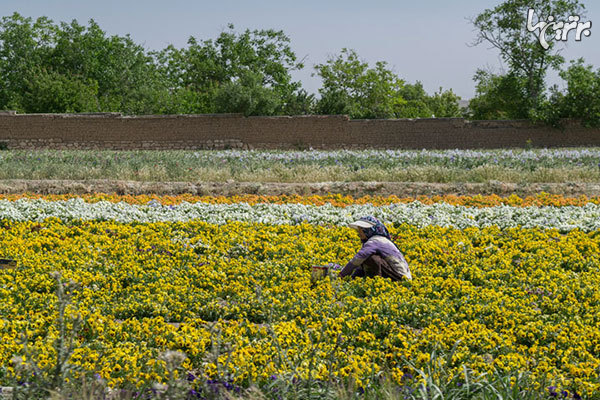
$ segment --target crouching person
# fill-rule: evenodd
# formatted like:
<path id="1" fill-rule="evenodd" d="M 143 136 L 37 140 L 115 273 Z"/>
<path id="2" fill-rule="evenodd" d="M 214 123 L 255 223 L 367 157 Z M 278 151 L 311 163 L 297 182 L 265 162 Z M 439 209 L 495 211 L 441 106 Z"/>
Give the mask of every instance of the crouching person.
<path id="1" fill-rule="evenodd" d="M 397 281 L 403 279 L 412 280 L 412 276 L 408 264 L 403 255 L 395 244 L 391 239 L 390 235 L 384 224 L 377 219 L 371 216 L 366 216 L 348 225 L 356 230 L 362 242 L 362 247 L 357 253 L 340 272 L 340 277 L 351 275 L 353 277 L 369 277 L 380 276 Z"/>

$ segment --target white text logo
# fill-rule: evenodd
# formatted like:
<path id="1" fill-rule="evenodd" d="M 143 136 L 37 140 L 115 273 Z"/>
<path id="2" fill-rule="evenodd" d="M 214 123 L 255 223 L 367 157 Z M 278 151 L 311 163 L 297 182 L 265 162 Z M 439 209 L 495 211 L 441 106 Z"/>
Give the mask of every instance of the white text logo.
<path id="1" fill-rule="evenodd" d="M 550 35 L 550 40 L 563 41 L 567 41 L 570 32 L 575 31 L 575 41 L 581 41 L 583 36 L 589 37 L 591 34 L 592 21 L 580 22 L 580 16 L 569 16 L 567 22 L 559 21 L 555 21 L 554 16 L 548 16 L 546 21 L 539 21 L 534 25 L 533 23 L 534 9 L 529 9 L 527 19 L 527 29 L 529 32 L 533 32 L 539 29 L 538 40 L 544 49 L 549 49 L 549 44 L 547 38 Z"/>

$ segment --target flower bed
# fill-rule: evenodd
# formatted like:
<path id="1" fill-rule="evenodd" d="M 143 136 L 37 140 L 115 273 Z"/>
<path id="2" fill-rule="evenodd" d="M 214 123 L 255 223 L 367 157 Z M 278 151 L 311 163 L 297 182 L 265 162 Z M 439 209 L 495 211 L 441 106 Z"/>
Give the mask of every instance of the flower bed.
<path id="1" fill-rule="evenodd" d="M 590 395 L 600 390 L 600 276 L 599 207 L 591 202 L 579 207 L 465 207 L 446 204 L 398 203 L 376 206 L 361 204 L 342 207 L 295 204 L 222 204 L 158 201 L 143 205 L 81 200 L 54 201 L 22 199 L 0 201 L 0 257 L 17 259 L 17 269 L 0 269 L 0 385 L 7 385 L 37 365 L 41 374 L 52 374 L 57 359 L 56 344 L 61 332 L 56 320 L 61 311 L 56 301 L 57 279 L 71 295 L 63 316 L 74 333 L 74 350 L 68 361 L 75 374 L 95 373 L 111 387 L 140 387 L 169 380 L 169 351 L 183 351 L 182 369 L 200 378 L 223 381 L 236 387 L 269 387 L 274 378 L 293 375 L 295 379 L 324 381 L 353 379 L 365 390 L 378 385 L 378 374 L 385 374 L 401 387 L 416 387 L 424 382 L 418 373 L 432 367 L 432 354 L 445 352 L 444 371 L 438 378 L 464 383 L 464 366 L 476 376 L 494 371 L 523 371 L 531 375 L 531 384 L 547 395 L 565 389 L 569 395 Z M 363 213 L 382 216 L 411 267 L 414 281 L 395 283 L 385 279 L 344 280 L 327 278 L 311 286 L 310 266 L 347 262 L 361 246 L 356 233 L 343 225 Z"/>
<path id="2" fill-rule="evenodd" d="M 536 206 L 516 207 L 503 205 L 483 208 L 459 206 L 442 203 L 424 204 L 418 201 L 377 206 L 369 204 L 348 205 L 344 207 L 337 207 L 327 203 L 321 206 L 290 203 L 281 204 L 263 203 L 250 204 L 246 203 L 219 204 L 198 202 L 194 203 L 183 202 L 175 205 L 165 205 L 153 200 L 144 205 L 103 201 L 88 203 L 76 197 L 66 200 L 50 201 L 39 199 L 0 200 L 0 218 L 17 221 L 42 221 L 51 217 L 64 221 L 87 220 L 109 220 L 126 223 L 171 222 L 200 220 L 215 224 L 224 224 L 229 221 L 252 222 L 280 225 L 294 225 L 304 223 L 323 225 L 345 225 L 364 215 L 372 215 L 387 223 L 398 225 L 406 223 L 422 228 L 430 225 L 461 228 L 497 226 L 501 228 L 518 227 L 557 229 L 563 232 L 578 229 L 588 232 L 600 229 L 600 205 L 589 203 L 582 206 Z"/>
<path id="3" fill-rule="evenodd" d="M 0 194 L 0 200 L 39 199 L 54 201 L 80 198 L 86 202 L 93 203 L 100 201 L 106 201 L 114 203 L 122 202 L 143 205 L 152 202 L 164 205 L 176 205 L 184 202 L 193 203 L 228 204 L 242 203 L 255 204 L 260 203 L 322 205 L 329 204 L 338 207 L 344 207 L 351 205 L 371 204 L 377 206 L 418 201 L 423 204 L 446 203 L 452 205 L 461 205 L 469 207 L 487 207 L 503 205 L 508 205 L 517 207 L 534 206 L 582 206 L 589 203 L 600 204 L 600 196 L 585 196 L 573 197 L 544 193 L 533 196 L 521 197 L 514 195 L 503 197 L 496 195 L 484 195 L 468 196 L 446 195 L 407 197 L 389 196 L 371 196 L 355 197 L 348 195 L 336 194 L 303 196 L 299 195 L 253 195 L 249 194 L 233 196 L 200 196 L 188 194 L 182 195 L 122 195 L 99 193 L 78 195 L 70 194 L 54 194 L 44 195 L 32 193 L 24 193 L 20 194 Z"/>

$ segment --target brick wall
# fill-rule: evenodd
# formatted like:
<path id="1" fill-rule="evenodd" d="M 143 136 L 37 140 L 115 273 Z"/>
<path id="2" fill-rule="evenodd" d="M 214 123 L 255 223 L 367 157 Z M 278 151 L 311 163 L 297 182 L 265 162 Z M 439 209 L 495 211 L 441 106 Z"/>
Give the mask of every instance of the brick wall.
<path id="1" fill-rule="evenodd" d="M 116 113 L 82 114 L 18 114 L 10 112 L 0 112 L 0 144 L 9 148 L 22 149 L 42 148 L 69 149 L 216 149 L 230 148 L 249 149 L 255 148 L 304 149 L 366 148 L 451 149 L 525 147 L 529 143 L 535 147 L 600 146 L 600 130 L 583 128 L 575 121 L 565 121 L 563 129 L 555 129 L 543 126 L 535 126 L 526 121 L 466 121 L 461 118 L 382 120 L 351 120 L 346 116 L 249 117 L 236 114 L 146 116 L 129 117 Z"/>

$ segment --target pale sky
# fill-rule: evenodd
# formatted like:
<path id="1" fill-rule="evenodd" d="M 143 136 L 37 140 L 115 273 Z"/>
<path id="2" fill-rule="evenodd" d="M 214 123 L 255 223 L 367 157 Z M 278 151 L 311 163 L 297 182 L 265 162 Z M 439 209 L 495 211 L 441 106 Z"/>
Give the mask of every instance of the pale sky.
<path id="1" fill-rule="evenodd" d="M 472 98 L 475 90 L 472 78 L 476 69 L 482 67 L 501 72 L 502 66 L 497 51 L 484 45 L 468 47 L 475 37 L 475 33 L 467 18 L 500 4 L 501 0 L 424 0 L 419 2 L 403 0 L 385 0 L 368 2 L 352 0 L 315 1 L 259 0 L 248 1 L 222 0 L 217 1 L 153 0 L 138 1 L 128 0 L 109 0 L 97 1 L 75 0 L 0 0 L 0 16 L 6 16 L 16 12 L 29 17 L 47 16 L 55 22 L 76 20 L 86 26 L 89 19 L 94 19 L 107 34 L 130 35 L 138 43 L 149 49 L 161 49 L 170 44 L 183 48 L 191 35 L 199 39 L 215 38 L 232 22 L 238 32 L 248 29 L 270 29 L 282 30 L 291 38 L 291 46 L 299 59 L 305 58 L 305 69 L 293 73 L 294 78 L 301 81 L 308 92 L 316 93 L 320 85 L 319 77 L 312 77 L 314 64 L 325 62 L 329 56 L 338 54 L 343 47 L 355 49 L 360 57 L 372 64 L 378 61 L 386 61 L 396 74 L 411 84 L 419 79 L 430 94 L 441 86 L 445 89 L 451 88 L 464 99 Z M 600 69 L 600 0 L 583 0 L 587 11 L 582 21 L 592 21 L 592 35 L 577 43 L 573 38 L 566 45 L 563 54 L 567 60 L 583 57 L 589 63 Z M 556 74 L 549 74 L 550 84 L 560 82 Z"/>

